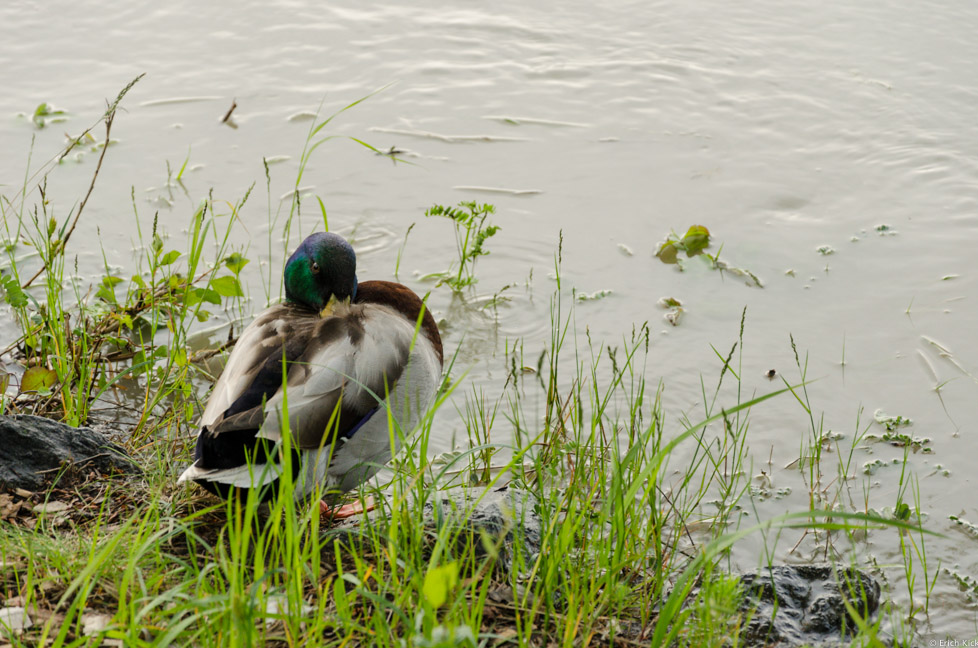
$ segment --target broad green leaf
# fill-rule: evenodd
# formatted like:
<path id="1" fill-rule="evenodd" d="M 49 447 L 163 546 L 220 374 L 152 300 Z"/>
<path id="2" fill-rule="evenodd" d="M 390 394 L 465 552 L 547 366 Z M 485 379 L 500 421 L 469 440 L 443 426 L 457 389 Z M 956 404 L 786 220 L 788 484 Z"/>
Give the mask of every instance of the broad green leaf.
<path id="1" fill-rule="evenodd" d="M 27 305 L 27 296 L 24 292 L 15 278 L 11 276 L 4 276 L 2 280 L 4 291 L 4 299 L 9 305 L 15 308 L 21 308 Z"/>
<path id="2" fill-rule="evenodd" d="M 160 259 L 159 264 L 160 266 L 164 266 L 169 265 L 176 261 L 182 254 L 176 250 L 172 250 L 168 252 Z"/>
<path id="3" fill-rule="evenodd" d="M 57 381 L 57 374 L 53 370 L 40 366 L 36 366 L 28 369 L 22 376 L 20 388 L 21 392 L 36 392 L 49 390 Z"/>
<path id="4" fill-rule="evenodd" d="M 233 274 L 237 276 L 243 268 L 246 265 L 251 261 L 236 251 L 224 259 L 224 264 Z"/>
<path id="5" fill-rule="evenodd" d="M 112 289 L 105 286 L 101 286 L 96 292 L 96 297 L 110 304 L 117 304 L 117 300 L 114 292 Z"/>
<path id="6" fill-rule="evenodd" d="M 187 365 L 188 359 L 185 347 L 180 346 L 180 347 L 175 348 L 172 358 L 175 364 L 179 367 L 183 367 Z"/>
<path id="7" fill-rule="evenodd" d="M 188 293 L 186 300 L 186 306 L 191 307 L 203 301 L 220 306 L 220 295 L 214 290 L 207 288 L 193 288 Z"/>
<path id="8" fill-rule="evenodd" d="M 226 297 L 238 297 L 244 295 L 237 278 L 233 276 L 224 276 L 215 278 L 210 281 L 209 287 L 220 295 Z"/>
<path id="9" fill-rule="evenodd" d="M 710 245 L 710 232 L 705 226 L 693 225 L 687 231 L 682 240 L 683 247 L 689 257 L 693 256 L 700 253 Z"/>
<path id="10" fill-rule="evenodd" d="M 428 603 L 434 608 L 439 608 L 447 601 L 449 593 L 456 585 L 458 581 L 458 565 L 455 561 L 447 564 L 430 568 L 425 575 L 423 586 L 423 594 Z"/>
<path id="11" fill-rule="evenodd" d="M 671 264 L 677 263 L 678 252 L 676 246 L 676 241 L 670 239 L 662 243 L 655 255 L 657 257 L 664 263 Z"/>
<path id="12" fill-rule="evenodd" d="M 123 281 L 121 278 L 109 275 L 102 278 L 100 286 L 95 296 L 111 304 L 117 304 L 117 299 L 115 293 L 114 287 Z"/>

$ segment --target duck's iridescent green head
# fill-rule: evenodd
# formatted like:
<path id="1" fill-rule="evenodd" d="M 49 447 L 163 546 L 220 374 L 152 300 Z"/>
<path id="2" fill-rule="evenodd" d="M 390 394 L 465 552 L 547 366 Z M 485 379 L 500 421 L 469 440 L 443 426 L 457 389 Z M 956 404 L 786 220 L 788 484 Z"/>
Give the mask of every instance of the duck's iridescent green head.
<path id="1" fill-rule="evenodd" d="M 332 233 L 315 233 L 306 238 L 291 255 L 285 266 L 284 279 L 286 298 L 290 301 L 304 305 L 319 312 L 325 307 L 333 296 L 340 301 L 354 298 L 357 290 L 356 257 L 352 247 L 344 238 Z"/>

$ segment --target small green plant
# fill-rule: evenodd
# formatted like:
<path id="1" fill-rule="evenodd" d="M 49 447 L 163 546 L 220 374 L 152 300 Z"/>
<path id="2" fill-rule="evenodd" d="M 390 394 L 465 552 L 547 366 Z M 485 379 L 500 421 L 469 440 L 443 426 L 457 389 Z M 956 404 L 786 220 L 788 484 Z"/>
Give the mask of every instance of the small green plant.
<path id="1" fill-rule="evenodd" d="M 56 123 L 66 121 L 66 111 L 55 108 L 44 101 L 35 108 L 31 118 L 33 123 L 38 129 L 42 129 L 49 123 Z"/>
<path id="2" fill-rule="evenodd" d="M 490 254 L 484 247 L 485 241 L 496 234 L 500 227 L 486 224 L 488 217 L 495 212 L 495 207 L 487 203 L 480 204 L 474 201 L 461 201 L 456 208 L 435 204 L 425 212 L 426 217 L 436 216 L 448 218 L 454 225 L 457 250 L 457 260 L 452 263 L 448 270 L 428 275 L 439 279 L 439 285 L 445 284 L 451 287 L 453 291 L 459 292 L 478 281 L 475 275 L 475 265 L 478 257 Z"/>
<path id="3" fill-rule="evenodd" d="M 705 251 L 711 244 L 711 232 L 703 225 L 692 225 L 682 237 L 672 231 L 659 246 L 655 254 L 664 264 L 676 264 L 681 271 L 685 268 L 679 253 L 685 253 L 687 258 L 698 257 L 708 260 L 713 270 L 719 270 L 744 279 L 748 286 L 763 288 L 763 283 L 759 277 L 749 270 L 731 265 L 719 259 L 722 245 L 714 256 Z"/>
<path id="4" fill-rule="evenodd" d="M 660 245 L 655 255 L 664 263 L 671 264 L 677 263 L 679 253 L 684 252 L 688 258 L 704 253 L 705 249 L 709 247 L 711 235 L 708 229 L 701 225 L 694 225 L 689 228 L 684 236 L 680 237 L 673 231 Z"/>
<path id="5" fill-rule="evenodd" d="M 218 202 L 208 195 L 191 217 L 187 252 L 166 248 L 154 217 L 152 233 L 128 282 L 111 268 L 103 252 L 105 273 L 89 291 L 69 277 L 71 238 L 82 217 L 105 157 L 117 107 L 137 78 L 123 89 L 99 121 L 105 125 L 105 139 L 85 196 L 64 219 L 57 218 L 46 195 L 46 179 L 58 166 L 49 163 L 35 172 L 37 203 L 31 210 L 24 207 L 32 193 L 27 180 L 17 196 L 0 200 L 7 238 L 3 250 L 6 258 L 2 278 L 3 298 L 17 318 L 21 335 L 0 354 L 14 354 L 14 360 L 26 366 L 17 397 L 5 405 L 11 409 L 58 416 L 73 426 L 87 423 L 92 405 L 112 393 L 122 378 L 144 379 L 143 401 L 137 429 L 142 429 L 151 411 L 164 400 L 175 396 L 192 401 L 195 370 L 187 350 L 187 335 L 193 323 L 206 321 L 211 313 L 204 307 L 225 305 L 244 296 L 238 274 L 248 261 L 239 253 L 227 254 L 230 229 L 249 194 L 233 207 L 230 220 L 213 211 Z M 204 248 L 213 241 L 219 262 L 213 265 L 203 258 Z M 25 280 L 27 263 L 41 266 Z M 61 158 L 78 144 L 74 140 L 66 146 Z M 216 223 L 227 220 L 227 229 L 221 232 Z"/>

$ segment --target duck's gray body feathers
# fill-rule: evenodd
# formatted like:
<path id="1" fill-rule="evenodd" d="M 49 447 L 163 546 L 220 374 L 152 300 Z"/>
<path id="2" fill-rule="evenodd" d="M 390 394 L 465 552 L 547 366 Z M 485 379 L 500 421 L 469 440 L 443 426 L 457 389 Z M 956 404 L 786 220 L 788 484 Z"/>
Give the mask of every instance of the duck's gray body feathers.
<path id="1" fill-rule="evenodd" d="M 283 412 L 288 411 L 288 426 L 295 451 L 296 497 L 307 495 L 321 484 L 325 490 L 348 491 L 373 475 L 398 450 L 401 440 L 417 426 L 440 382 L 442 359 L 441 343 L 433 320 L 415 294 L 401 285 L 386 282 L 364 282 L 354 303 L 335 303 L 326 315 L 289 302 L 268 308 L 243 332 L 201 418 L 194 464 L 181 475 L 180 480 L 194 480 L 223 495 L 236 488 L 260 487 L 275 481 L 282 472 L 280 453 L 272 448 L 283 438 Z M 287 368 L 283 390 L 283 365 Z"/>

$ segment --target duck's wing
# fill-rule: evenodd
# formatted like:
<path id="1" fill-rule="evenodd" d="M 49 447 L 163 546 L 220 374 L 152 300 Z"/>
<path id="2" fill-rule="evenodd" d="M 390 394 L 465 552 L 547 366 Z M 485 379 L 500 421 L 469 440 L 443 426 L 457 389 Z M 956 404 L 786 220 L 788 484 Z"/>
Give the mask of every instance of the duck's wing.
<path id="1" fill-rule="evenodd" d="M 281 385 L 281 360 L 289 351 L 285 346 L 287 340 L 293 339 L 293 356 L 302 344 L 301 340 L 308 337 L 309 326 L 294 326 L 297 321 L 295 309 L 287 304 L 280 304 L 271 307 L 259 315 L 241 334 L 220 377 L 213 388 L 200 422 L 201 430 L 215 425 L 233 405 L 237 404 L 236 411 L 242 411 L 261 403 L 265 390 L 262 385 L 272 390 L 268 397 Z M 279 358 L 278 368 L 269 366 L 270 358 Z"/>
<path id="2" fill-rule="evenodd" d="M 371 416 L 383 409 L 386 399 L 408 364 L 414 333 L 413 327 L 395 313 L 384 307 L 372 305 L 354 305 L 319 323 L 310 339 L 307 351 L 289 366 L 287 393 L 276 393 L 269 399 L 266 407 L 267 417 L 259 436 L 272 440 L 281 439 L 282 411 L 289 410 L 289 426 L 298 447 L 304 450 L 312 450 L 332 444 L 336 439 L 353 437 Z"/>
<path id="3" fill-rule="evenodd" d="M 370 416 L 382 409 L 383 401 L 406 367 L 415 330 L 402 318 L 377 305 L 343 307 L 329 318 L 283 319 L 280 314 L 268 310 L 243 333 L 205 411 L 195 453 L 195 465 L 180 479 L 203 479 L 236 484 L 248 475 L 239 474 L 248 463 L 259 465 L 268 462 L 271 446 L 282 438 L 284 412 L 288 411 L 288 424 L 297 450 L 312 450 L 330 446 L 337 438 L 351 438 Z M 283 391 L 283 366 L 287 367 L 286 387 Z"/>
<path id="4" fill-rule="evenodd" d="M 258 463 L 266 460 L 268 447 L 258 442 L 257 435 L 265 419 L 265 404 L 283 385 L 283 367 L 303 355 L 319 317 L 307 315 L 286 303 L 268 308 L 247 327 L 238 340 L 225 368 L 213 390 L 201 419 L 194 464 L 180 477 L 181 482 L 188 479 L 212 479 L 236 484 L 242 477 L 221 472 L 246 467 L 249 462 Z"/>

